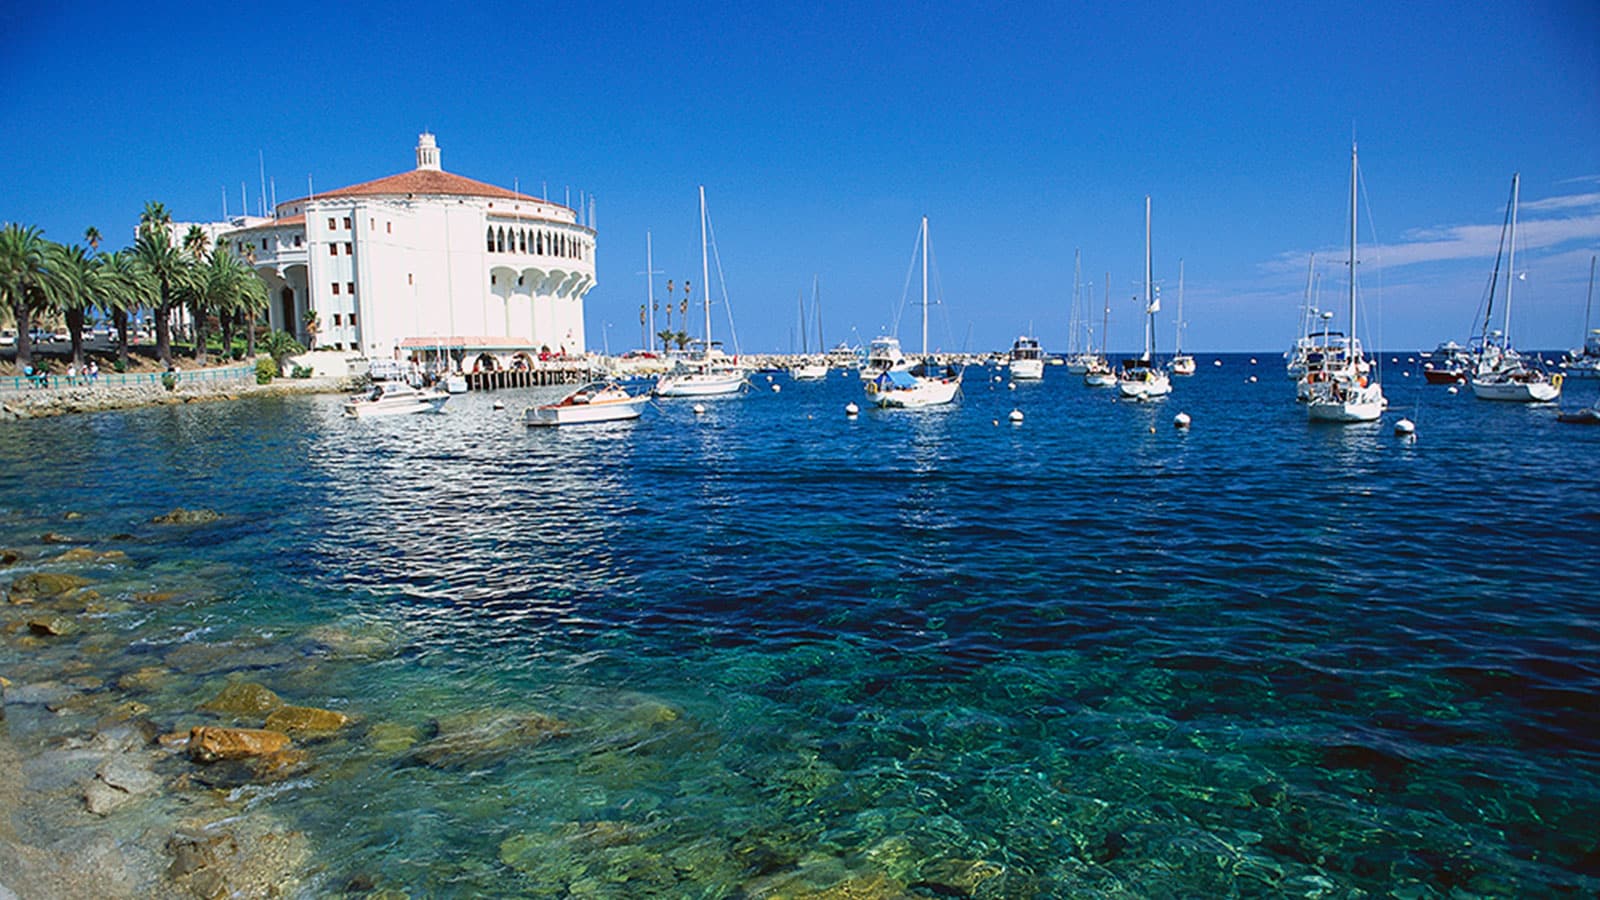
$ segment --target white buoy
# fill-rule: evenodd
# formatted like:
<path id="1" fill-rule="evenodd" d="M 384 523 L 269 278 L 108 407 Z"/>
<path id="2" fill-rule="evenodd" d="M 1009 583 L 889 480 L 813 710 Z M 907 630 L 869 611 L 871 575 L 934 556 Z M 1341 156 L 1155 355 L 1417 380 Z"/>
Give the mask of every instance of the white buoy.
<path id="1" fill-rule="evenodd" d="M 1024 415 L 1020 409 L 1014 409 L 1009 413 L 1008 420 L 1014 424 L 1018 424 L 1022 423 L 1024 419 Z"/>
<path id="2" fill-rule="evenodd" d="M 1411 377 L 1411 373 L 1409 370 L 1402 373 L 1402 377 L 1407 377 L 1407 378 Z"/>
<path id="3" fill-rule="evenodd" d="M 1008 384 L 1008 390 L 1016 390 L 1016 385 L 1014 381 Z"/>
<path id="4" fill-rule="evenodd" d="M 1250 365 L 1255 365 L 1257 364 L 1257 360 L 1255 357 L 1251 357 L 1249 361 Z"/>
<path id="5" fill-rule="evenodd" d="M 1414 363 L 1416 362 L 1416 358 L 1414 357 L 1408 357 L 1407 360 L 1408 363 Z"/>
<path id="6" fill-rule="evenodd" d="M 1187 429 L 1191 424 L 1192 420 L 1189 414 L 1185 412 L 1179 412 L 1174 419 L 1174 426 L 1180 429 Z"/>
<path id="7" fill-rule="evenodd" d="M 705 413 L 705 408 L 702 404 L 696 403 L 692 408 L 693 413 L 697 415 L 701 415 Z"/>
<path id="8" fill-rule="evenodd" d="M 500 400 L 496 400 L 493 405 L 493 409 L 498 410 L 503 410 L 505 407 L 505 403 Z"/>
<path id="9" fill-rule="evenodd" d="M 1256 375 L 1252 375 L 1247 379 L 1251 383 L 1257 383 L 1258 379 Z"/>
<path id="10" fill-rule="evenodd" d="M 1004 379 L 998 374 L 994 376 L 994 381 L 998 383 Z"/>
<path id="11" fill-rule="evenodd" d="M 769 375 L 766 376 L 766 379 L 770 384 L 773 380 L 773 376 L 769 374 Z"/>
<path id="12" fill-rule="evenodd" d="M 1459 391 L 1457 386 L 1452 385 L 1447 389 L 1447 393 L 1452 394 L 1457 394 Z"/>
<path id="13" fill-rule="evenodd" d="M 853 417 L 857 416 L 859 412 L 859 408 L 855 402 L 849 402 L 845 407 L 845 412 L 848 417 Z"/>
<path id="14" fill-rule="evenodd" d="M 1402 418 L 1395 423 L 1394 430 L 1396 435 L 1405 436 L 1414 436 L 1415 430 L 1415 424 L 1410 420 L 1406 418 Z"/>
<path id="15" fill-rule="evenodd" d="M 1213 363 L 1214 367 L 1221 367 L 1223 364 L 1222 360 L 1216 359 Z"/>
<path id="16" fill-rule="evenodd" d="M 781 392 L 781 385 L 777 384 L 772 384 L 772 391 L 775 393 Z"/>

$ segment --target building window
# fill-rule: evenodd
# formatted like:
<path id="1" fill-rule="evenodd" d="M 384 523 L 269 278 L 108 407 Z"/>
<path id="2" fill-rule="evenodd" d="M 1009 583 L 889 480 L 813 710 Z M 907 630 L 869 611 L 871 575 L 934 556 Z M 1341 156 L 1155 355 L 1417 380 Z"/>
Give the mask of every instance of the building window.
<path id="1" fill-rule="evenodd" d="M 327 219 L 327 226 L 330 231 L 336 229 L 336 222 L 335 218 L 331 217 Z"/>
<path id="2" fill-rule="evenodd" d="M 342 324 L 342 316 L 338 313 L 334 313 L 332 317 L 332 322 L 333 326 L 337 327 Z"/>
<path id="3" fill-rule="evenodd" d="M 352 226 L 350 217 L 343 217 L 343 228 L 346 230 L 350 230 Z"/>
<path id="4" fill-rule="evenodd" d="M 386 221 L 386 233 L 392 234 L 392 221 Z"/>
<path id="5" fill-rule="evenodd" d="M 537 233 L 537 249 L 536 251 L 538 255 L 544 255 L 545 251 L 545 245 L 544 234 L 542 231 Z"/>
<path id="6" fill-rule="evenodd" d="M 356 292 L 354 282 L 346 282 L 346 290 L 347 294 L 351 296 L 355 296 Z"/>
<path id="7" fill-rule="evenodd" d="M 344 245 L 345 255 L 353 255 L 352 243 L 347 241 Z"/>
<path id="8" fill-rule="evenodd" d="M 487 229 L 487 248 L 488 252 L 494 252 L 495 248 L 495 238 L 493 226 L 492 226 Z"/>
<path id="9" fill-rule="evenodd" d="M 518 237 L 520 252 L 525 253 L 527 252 L 527 248 L 526 231 L 524 230 L 519 232 Z"/>
<path id="10" fill-rule="evenodd" d="M 502 228 L 498 230 L 496 243 L 498 252 L 505 252 L 505 236 L 504 229 Z"/>
<path id="11" fill-rule="evenodd" d="M 339 295 L 340 291 L 340 284 L 335 282 L 331 286 L 332 294 Z"/>
<path id="12" fill-rule="evenodd" d="M 497 275 L 491 273 L 491 285 L 497 284 Z"/>
<path id="13" fill-rule="evenodd" d="M 297 233 L 294 237 L 293 243 L 294 247 L 298 247 L 302 246 L 303 236 L 298 234 Z"/>
<path id="14" fill-rule="evenodd" d="M 356 314 L 353 312 L 348 315 L 348 323 L 351 327 L 355 327 L 357 323 L 356 318 Z"/>
<path id="15" fill-rule="evenodd" d="M 334 243 L 330 243 L 329 246 L 330 255 L 334 256 L 338 256 L 338 245 Z"/>
<path id="16" fill-rule="evenodd" d="M 408 285 L 414 285 L 414 273 L 408 273 Z"/>
<path id="17" fill-rule="evenodd" d="M 375 230 L 375 218 L 369 218 L 369 229 Z"/>

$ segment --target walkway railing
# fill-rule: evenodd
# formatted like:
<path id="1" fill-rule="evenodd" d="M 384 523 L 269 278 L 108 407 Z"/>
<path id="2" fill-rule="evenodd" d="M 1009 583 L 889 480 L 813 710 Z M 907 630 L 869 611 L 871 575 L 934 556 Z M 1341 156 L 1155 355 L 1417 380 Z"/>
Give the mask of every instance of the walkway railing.
<path id="1" fill-rule="evenodd" d="M 0 379 L 0 391 L 50 390 L 96 386 L 137 386 L 141 385 L 164 386 L 164 378 L 170 373 L 162 372 L 148 372 L 126 373 L 102 372 L 95 376 L 81 375 L 71 376 L 61 373 L 43 373 L 31 376 L 23 375 Z M 185 384 L 253 381 L 256 373 L 255 366 L 238 366 L 234 367 L 199 369 L 190 371 L 182 370 L 172 373 L 177 376 L 176 386 L 180 387 Z"/>

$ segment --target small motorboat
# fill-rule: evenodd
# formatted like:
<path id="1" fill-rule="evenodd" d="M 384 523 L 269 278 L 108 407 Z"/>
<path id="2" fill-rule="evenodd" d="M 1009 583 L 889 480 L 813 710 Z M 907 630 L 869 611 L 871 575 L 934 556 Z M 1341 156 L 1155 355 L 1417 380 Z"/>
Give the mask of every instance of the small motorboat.
<path id="1" fill-rule="evenodd" d="M 555 402 L 529 408 L 524 415 L 525 424 L 532 426 L 547 426 L 596 423 L 636 419 L 641 415 L 643 406 L 651 399 L 647 394 L 631 395 L 616 382 L 597 381 L 584 384 Z"/>
<path id="2" fill-rule="evenodd" d="M 1559 422 L 1570 424 L 1600 425 L 1600 400 L 1593 405 L 1570 411 L 1562 411 L 1556 416 Z"/>
<path id="3" fill-rule="evenodd" d="M 355 418 L 437 412 L 449 398 L 448 394 L 435 389 L 419 389 L 403 382 L 380 382 L 374 384 L 366 393 L 352 397 L 344 404 L 344 416 Z"/>

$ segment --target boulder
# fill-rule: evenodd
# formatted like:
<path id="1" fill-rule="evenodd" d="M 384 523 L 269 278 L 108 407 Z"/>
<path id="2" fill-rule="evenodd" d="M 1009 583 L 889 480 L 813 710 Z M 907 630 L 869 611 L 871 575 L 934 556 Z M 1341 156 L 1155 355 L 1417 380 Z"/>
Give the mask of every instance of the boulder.
<path id="1" fill-rule="evenodd" d="M 371 748 L 381 753 L 392 754 L 401 753 L 409 749 L 419 741 L 421 736 L 420 729 L 415 726 L 399 723 L 381 722 L 373 725 L 368 729 L 367 738 Z"/>
<path id="2" fill-rule="evenodd" d="M 12 583 L 11 590 L 13 597 L 22 596 L 38 598 L 54 597 L 75 589 L 85 587 L 91 583 L 88 579 L 71 574 L 48 572 L 34 572 L 21 576 Z"/>
<path id="3" fill-rule="evenodd" d="M 117 688 L 124 691 L 135 692 L 146 692 L 154 690 L 172 678 L 173 674 L 170 669 L 160 666 L 145 666 L 122 675 L 115 682 Z"/>
<path id="4" fill-rule="evenodd" d="M 64 552 L 59 556 L 55 558 L 55 562 L 68 563 L 99 563 L 103 564 L 124 563 L 128 561 L 127 553 L 117 550 L 98 552 L 85 547 L 75 547 Z"/>
<path id="5" fill-rule="evenodd" d="M 207 509 L 199 509 L 191 510 L 179 507 L 166 514 L 155 517 L 151 521 L 155 524 L 169 524 L 184 525 L 205 524 L 217 521 L 222 517 L 214 511 Z"/>
<path id="6" fill-rule="evenodd" d="M 9 566 L 14 564 L 24 558 L 22 552 L 17 550 L 8 548 L 0 548 L 0 566 Z"/>
<path id="7" fill-rule="evenodd" d="M 413 757 L 421 763 L 438 768 L 464 768 L 493 763 L 516 751 L 531 748 L 551 738 L 566 736 L 572 729 L 566 722 L 541 713 L 521 713 L 485 711 L 443 717 L 435 721 L 436 737 L 416 748 Z"/>
<path id="8" fill-rule="evenodd" d="M 177 889 L 169 893 L 180 896 L 211 897 L 268 897 L 297 896 L 302 893 L 301 870 L 311 858 L 309 842 L 303 833 L 286 829 L 266 817 L 252 816 L 174 832 L 167 841 L 166 850 L 173 860 L 165 873 Z"/>
<path id="9" fill-rule="evenodd" d="M 40 636 L 65 636 L 75 633 L 78 629 L 77 624 L 71 619 L 64 616 L 49 616 L 35 618 L 28 620 L 28 627 L 31 633 Z"/>
<path id="10" fill-rule="evenodd" d="M 291 743 L 289 736 L 280 732 L 261 729 L 240 729 L 211 726 L 200 726 L 191 730 L 187 746 L 191 759 L 204 764 L 229 759 L 239 759 L 276 753 L 289 747 Z"/>
<path id="11" fill-rule="evenodd" d="M 284 706 L 284 701 L 268 688 L 254 682 L 235 682 L 229 684 L 215 697 L 199 706 L 200 710 L 226 716 L 245 718 L 261 718 Z"/>
<path id="12" fill-rule="evenodd" d="M 286 733 L 295 736 L 323 736 L 337 732 L 351 721 L 347 715 L 334 711 L 319 708 L 292 706 L 281 706 L 268 716 L 265 725 L 267 729 Z"/>

